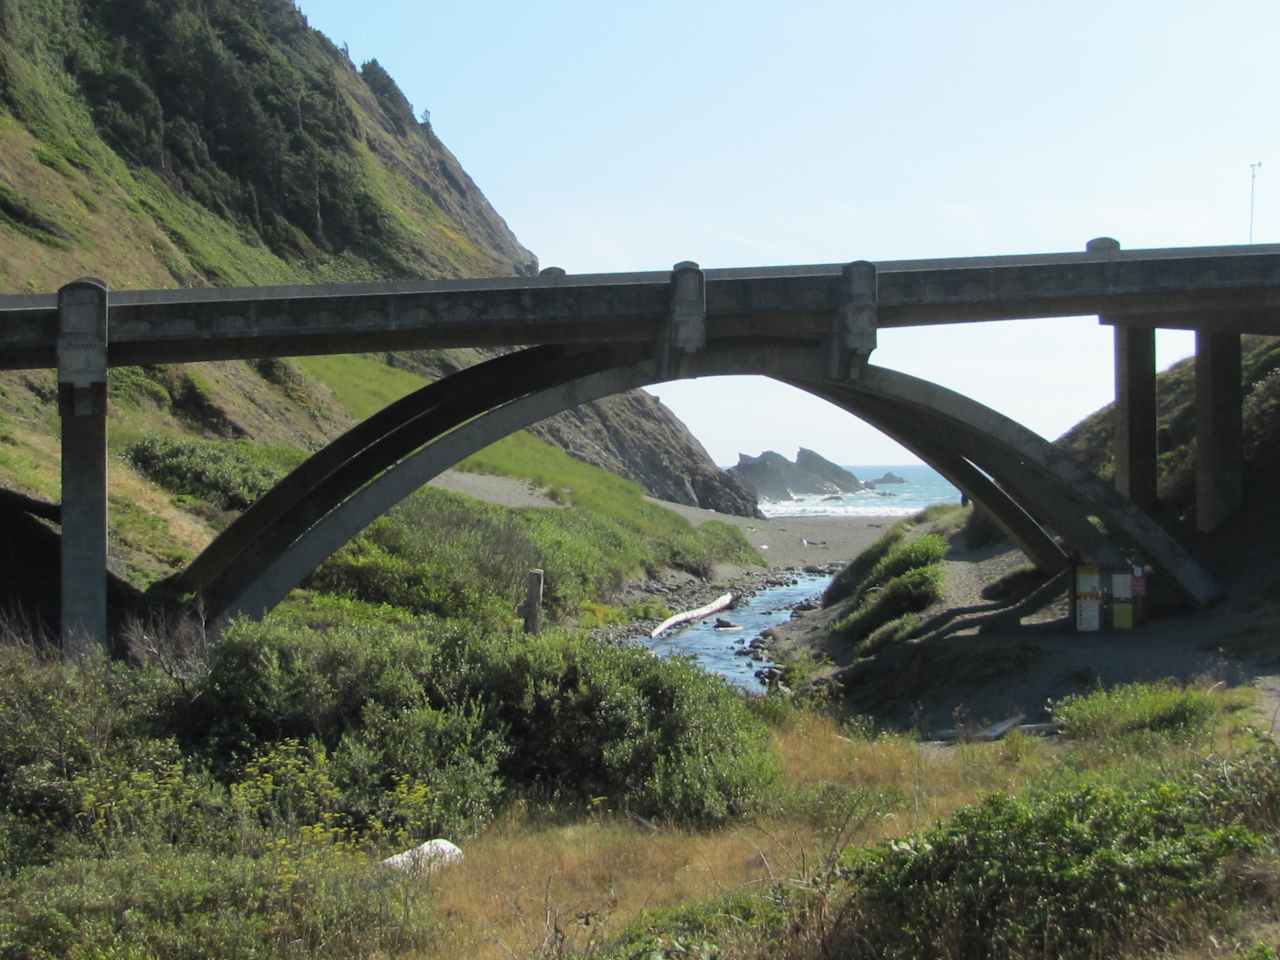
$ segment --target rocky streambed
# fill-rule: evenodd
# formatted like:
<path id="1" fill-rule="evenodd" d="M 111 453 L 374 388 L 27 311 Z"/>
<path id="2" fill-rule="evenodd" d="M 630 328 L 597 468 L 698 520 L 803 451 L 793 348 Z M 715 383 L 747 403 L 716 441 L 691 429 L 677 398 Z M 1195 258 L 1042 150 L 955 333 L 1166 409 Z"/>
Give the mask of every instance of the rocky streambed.
<path id="1" fill-rule="evenodd" d="M 773 628 L 800 612 L 815 608 L 822 592 L 842 563 L 824 566 L 812 565 L 803 568 L 747 572 L 726 582 L 705 581 L 677 574 L 637 585 L 632 591 L 658 599 L 674 612 L 700 607 L 726 592 L 734 594 L 734 603 L 729 609 L 669 631 L 654 640 L 649 635 L 660 621 L 644 620 L 602 629 L 596 634 L 617 642 L 643 644 L 659 656 L 690 655 L 704 668 L 751 692 L 762 693 L 778 673 L 768 654 Z"/>

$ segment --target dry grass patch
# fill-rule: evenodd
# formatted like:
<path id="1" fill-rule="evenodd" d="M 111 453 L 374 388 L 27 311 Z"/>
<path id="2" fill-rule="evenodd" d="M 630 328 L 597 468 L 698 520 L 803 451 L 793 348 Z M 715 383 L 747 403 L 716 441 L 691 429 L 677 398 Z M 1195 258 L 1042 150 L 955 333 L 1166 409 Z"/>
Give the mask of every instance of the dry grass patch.
<path id="1" fill-rule="evenodd" d="M 703 833 L 664 829 L 654 832 L 622 818 L 606 817 L 570 825 L 534 827 L 515 817 L 466 845 L 466 862 L 439 877 L 435 894 L 436 912 L 444 927 L 440 940 L 427 957 L 454 958 L 464 949 L 471 960 L 534 956 L 554 942 L 581 950 L 624 928 L 645 910 L 709 898 L 740 886 L 770 880 L 770 866 L 785 854 L 779 840 L 750 825 Z"/>
<path id="2" fill-rule="evenodd" d="M 929 826 L 990 791 L 1018 788 L 1047 761 L 1049 748 L 1037 741 L 1014 744 L 970 744 L 944 749 L 921 745 L 902 735 L 858 736 L 829 716 L 799 712 L 772 735 L 785 772 L 775 808 L 758 818 L 716 831 L 694 832 L 647 826 L 612 812 L 569 824 L 541 824 L 519 813 L 508 817 L 466 845 L 466 862 L 437 876 L 434 897 L 442 929 L 439 943 L 424 956 L 453 959 L 463 950 L 470 960 L 548 955 L 590 950 L 636 921 L 642 912 L 715 898 L 737 890 L 775 882 L 794 883 L 815 875 L 847 844 L 864 845 Z"/>

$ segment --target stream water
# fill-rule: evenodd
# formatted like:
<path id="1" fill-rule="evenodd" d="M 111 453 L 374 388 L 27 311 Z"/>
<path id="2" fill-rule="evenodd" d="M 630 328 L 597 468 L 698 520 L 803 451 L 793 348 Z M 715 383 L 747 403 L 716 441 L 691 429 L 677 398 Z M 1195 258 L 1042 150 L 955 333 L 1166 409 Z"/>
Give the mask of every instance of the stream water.
<path id="1" fill-rule="evenodd" d="M 770 665 L 769 661 L 759 661 L 735 654 L 764 630 L 789 620 L 792 607 L 803 601 L 819 596 L 831 580 L 831 576 L 800 574 L 794 584 L 767 588 L 757 593 L 736 608 L 670 631 L 653 640 L 645 638 L 643 642 L 659 656 L 692 656 L 700 666 L 753 693 L 761 693 L 766 688 L 754 675 L 757 670 Z M 718 630 L 714 626 L 717 615 L 741 626 L 741 630 Z"/>

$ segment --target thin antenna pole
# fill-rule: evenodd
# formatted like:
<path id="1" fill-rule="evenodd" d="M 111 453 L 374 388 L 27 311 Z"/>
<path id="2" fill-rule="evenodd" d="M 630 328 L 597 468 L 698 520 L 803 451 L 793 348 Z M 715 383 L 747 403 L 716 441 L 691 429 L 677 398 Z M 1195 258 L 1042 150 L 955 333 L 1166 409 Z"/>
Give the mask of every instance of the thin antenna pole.
<path id="1" fill-rule="evenodd" d="M 1262 161 L 1249 163 L 1251 174 L 1250 203 L 1249 236 L 1249 243 L 1253 244 L 1254 226 L 1254 206 L 1256 187 L 1256 179 L 1258 170 L 1262 165 Z"/>

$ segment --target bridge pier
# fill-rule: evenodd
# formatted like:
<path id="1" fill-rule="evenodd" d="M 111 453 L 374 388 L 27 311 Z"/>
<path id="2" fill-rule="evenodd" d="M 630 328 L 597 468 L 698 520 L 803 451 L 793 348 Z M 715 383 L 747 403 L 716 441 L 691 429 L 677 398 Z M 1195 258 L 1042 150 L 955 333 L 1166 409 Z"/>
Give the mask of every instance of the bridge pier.
<path id="1" fill-rule="evenodd" d="M 1118 325 L 1114 327 L 1115 357 L 1115 434 L 1114 439 L 1115 483 L 1118 491 L 1141 509 L 1151 511 L 1157 503 L 1156 382 L 1155 328 Z"/>
<path id="2" fill-rule="evenodd" d="M 672 267 L 669 311 L 665 324 L 659 328 L 659 342 L 656 349 L 656 360 L 661 379 L 678 379 L 684 376 L 688 358 L 703 349 L 706 344 L 706 289 L 704 273 L 695 261 L 680 261 Z"/>
<path id="3" fill-rule="evenodd" d="M 833 380 L 843 381 L 857 378 L 864 371 L 877 344 L 878 310 L 878 276 L 876 264 L 867 261 L 853 261 L 842 266 L 840 304 L 833 319 L 833 327 L 828 346 L 828 377 Z"/>
<path id="4" fill-rule="evenodd" d="M 1157 504 L 1156 383 L 1155 328 L 1115 324 L 1114 329 L 1114 365 L 1115 387 L 1113 455 L 1115 466 L 1114 482 L 1117 490 L 1142 510 L 1150 512 Z M 1120 243 L 1109 236 L 1091 239 L 1086 245 L 1086 251 L 1092 253 L 1119 253 Z M 1099 318 L 1104 324 L 1113 322 L 1104 316 Z"/>
<path id="5" fill-rule="evenodd" d="M 107 556 L 107 349 L 108 292 L 104 282 L 84 278 L 61 288 L 58 298 L 59 329 L 57 347 L 59 410 L 61 419 L 61 638 L 64 656 L 75 659 L 88 653 L 94 643 L 107 646 L 106 560 Z"/>
<path id="6" fill-rule="evenodd" d="M 1196 479 L 1197 525 L 1201 532 L 1210 532 L 1219 528 L 1243 504 L 1243 454 L 1241 364 L 1241 338 L 1239 333 L 1217 333 L 1197 329 L 1195 375 L 1198 458 Z"/>

